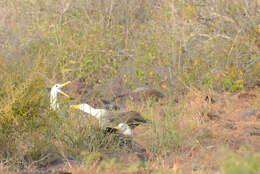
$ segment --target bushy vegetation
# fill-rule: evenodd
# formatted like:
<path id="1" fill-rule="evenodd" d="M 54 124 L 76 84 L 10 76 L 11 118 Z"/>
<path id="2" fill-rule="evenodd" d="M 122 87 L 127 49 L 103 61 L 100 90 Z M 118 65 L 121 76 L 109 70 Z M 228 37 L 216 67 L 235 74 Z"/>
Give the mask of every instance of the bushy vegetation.
<path id="1" fill-rule="evenodd" d="M 129 2 L 123 1 L 84 1 L 80 0 L 72 2 L 68 1 L 56 2 L 49 0 L 40 2 L 20 3 L 6 2 L 2 4 L 2 37 L 4 41 L 1 52 L 2 58 L 10 60 L 25 59 L 28 64 L 36 58 L 41 58 L 47 78 L 55 77 L 55 79 L 75 79 L 84 78 L 90 84 L 105 83 L 106 79 L 119 78 L 129 87 L 144 85 L 159 87 L 158 85 L 173 87 L 177 84 L 176 75 L 180 75 L 187 84 L 200 85 L 209 85 L 217 89 L 228 89 L 232 91 L 248 86 L 253 86 L 257 83 L 259 68 L 259 33 L 258 29 L 259 19 L 258 11 L 254 7 L 257 1 L 224 1 L 216 2 L 212 1 L 206 2 L 178 1 L 133 1 Z"/>
<path id="2" fill-rule="evenodd" d="M 120 88 L 127 88 L 131 89 L 142 86 L 147 86 L 159 89 L 170 96 L 168 100 L 174 100 L 175 96 L 171 97 L 170 94 L 183 95 L 191 86 L 199 89 L 210 88 L 219 91 L 235 91 L 253 87 L 259 85 L 260 73 L 260 25 L 259 0 L 225 0 L 221 1 L 161 0 L 104 0 L 64 0 L 60 1 L 48 0 L 30 1 L 0 1 L 0 128 L 0 158 L 9 160 L 15 164 L 19 161 L 31 162 L 40 159 L 44 153 L 55 147 L 61 147 L 79 155 L 78 149 L 96 153 L 110 148 L 106 146 L 98 147 L 100 142 L 85 150 L 86 137 L 96 132 L 97 124 L 88 125 L 82 124 L 83 117 L 66 117 L 67 113 L 62 115 L 49 109 L 49 89 L 53 84 L 67 80 L 75 81 L 84 79 L 86 83 L 94 88 L 98 86 L 110 86 Z M 146 108 L 138 108 L 148 118 L 152 120 L 150 127 L 151 145 L 148 149 L 153 152 L 168 152 L 174 149 L 186 146 L 189 125 L 183 127 L 182 120 L 179 115 L 181 109 L 172 107 L 173 103 L 168 102 L 163 109 L 165 115 L 158 119 L 160 108 L 152 107 L 148 103 Z M 67 101 L 60 104 L 71 114 L 67 107 Z M 229 171 L 227 165 L 223 171 Z M 109 144 L 107 139 L 103 144 Z"/>
<path id="3" fill-rule="evenodd" d="M 260 157 L 259 153 L 251 153 L 248 152 L 244 153 L 235 153 L 231 155 L 224 161 L 223 166 L 223 173 L 228 174 L 228 173 L 231 174 L 235 173 L 238 174 L 255 174 L 260 172 Z"/>

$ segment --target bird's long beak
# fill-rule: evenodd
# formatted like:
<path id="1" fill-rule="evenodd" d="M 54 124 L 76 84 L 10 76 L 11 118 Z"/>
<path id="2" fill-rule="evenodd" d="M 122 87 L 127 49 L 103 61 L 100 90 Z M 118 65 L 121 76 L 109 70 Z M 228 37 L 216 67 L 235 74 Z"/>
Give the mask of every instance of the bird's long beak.
<path id="1" fill-rule="evenodd" d="M 60 85 L 61 88 L 71 83 L 71 81 L 69 81 L 65 82 L 65 83 Z M 70 98 L 70 96 L 62 91 L 59 91 L 59 93 L 60 93 L 68 98 Z"/>
<path id="2" fill-rule="evenodd" d="M 119 130 L 121 128 L 118 126 L 116 126 L 112 128 Z"/>
<path id="3" fill-rule="evenodd" d="M 59 91 L 59 93 L 60 93 L 68 98 L 70 98 L 70 96 L 62 91 Z"/>
<path id="4" fill-rule="evenodd" d="M 76 109 L 80 109 L 80 105 L 70 105 L 70 108 Z"/>
<path id="5" fill-rule="evenodd" d="M 65 83 L 60 85 L 61 88 L 71 83 L 71 81 L 69 81 L 65 82 Z"/>

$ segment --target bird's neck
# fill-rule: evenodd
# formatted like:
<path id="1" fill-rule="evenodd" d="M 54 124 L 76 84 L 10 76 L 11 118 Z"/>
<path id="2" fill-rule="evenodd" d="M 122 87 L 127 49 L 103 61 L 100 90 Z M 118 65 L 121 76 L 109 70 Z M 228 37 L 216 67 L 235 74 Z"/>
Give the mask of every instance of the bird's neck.
<path id="1" fill-rule="evenodd" d="M 84 107 L 82 107 L 79 109 L 97 118 L 98 119 L 99 119 L 103 116 L 106 111 L 107 110 L 101 109 L 96 109 L 87 104 L 84 104 Z"/>
<path id="2" fill-rule="evenodd" d="M 125 135 L 130 135 L 128 136 L 132 135 L 132 130 L 129 128 L 127 129 L 122 133 Z"/>
<path id="3" fill-rule="evenodd" d="M 58 92 L 56 90 L 52 89 L 51 91 L 50 100 L 50 105 L 53 110 L 55 110 L 59 109 L 59 106 L 57 102 L 57 98 Z"/>

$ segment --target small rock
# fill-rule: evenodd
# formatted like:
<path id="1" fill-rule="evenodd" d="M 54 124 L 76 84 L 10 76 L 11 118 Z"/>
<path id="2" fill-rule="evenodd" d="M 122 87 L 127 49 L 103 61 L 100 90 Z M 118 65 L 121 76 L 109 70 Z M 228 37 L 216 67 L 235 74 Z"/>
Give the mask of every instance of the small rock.
<path id="1" fill-rule="evenodd" d="M 244 134 L 245 134 L 252 136 L 260 136 L 260 128 L 252 127 L 247 127 L 243 129 L 242 132 Z"/>
<path id="2" fill-rule="evenodd" d="M 206 147 L 207 150 L 214 149 L 217 147 L 215 145 L 211 145 Z"/>
<path id="3" fill-rule="evenodd" d="M 228 128 L 234 130 L 237 128 L 231 123 L 224 123 L 223 126 L 224 128 Z"/>
<path id="4" fill-rule="evenodd" d="M 223 110 L 218 110 L 219 115 L 220 114 L 224 114 L 226 112 Z"/>
<path id="5" fill-rule="evenodd" d="M 150 89 L 147 87 L 139 87 L 141 88 L 137 88 L 132 91 L 133 92 L 138 92 L 148 90 Z"/>
<path id="6" fill-rule="evenodd" d="M 236 112 L 236 114 L 243 116 L 253 116 L 254 115 L 259 111 L 255 109 L 256 110 L 252 110 L 246 111 Z"/>
<path id="7" fill-rule="evenodd" d="M 212 104 L 216 103 L 216 99 L 214 97 L 210 96 L 206 96 L 205 99 L 205 101 L 210 102 Z"/>
<path id="8" fill-rule="evenodd" d="M 207 116 L 212 120 L 219 120 L 220 118 L 217 114 L 210 112 L 206 114 L 208 115 Z"/>
<path id="9" fill-rule="evenodd" d="M 255 98 L 257 96 L 254 94 L 246 93 L 242 93 L 238 95 L 238 98 L 241 99 L 251 98 Z"/>

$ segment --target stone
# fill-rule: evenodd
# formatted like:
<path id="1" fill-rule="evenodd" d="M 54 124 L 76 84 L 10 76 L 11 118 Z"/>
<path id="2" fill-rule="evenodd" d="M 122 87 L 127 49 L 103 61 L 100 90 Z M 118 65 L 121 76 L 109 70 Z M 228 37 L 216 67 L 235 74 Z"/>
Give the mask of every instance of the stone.
<path id="1" fill-rule="evenodd" d="M 253 116 L 257 114 L 258 110 L 256 109 L 254 110 L 250 110 L 246 111 L 236 112 L 237 115 L 244 116 Z"/>
<path id="2" fill-rule="evenodd" d="M 223 124 L 224 129 L 225 128 L 228 128 L 234 130 L 237 128 L 231 123 L 227 123 L 227 122 Z"/>
<path id="3" fill-rule="evenodd" d="M 218 115 L 212 112 L 208 112 L 210 113 L 207 113 L 207 116 L 212 120 L 219 120 L 220 118 Z"/>
<path id="4" fill-rule="evenodd" d="M 242 134 L 244 134 L 252 136 L 260 136 L 260 128 L 259 128 L 252 126 L 251 127 L 247 127 L 242 129 Z"/>

